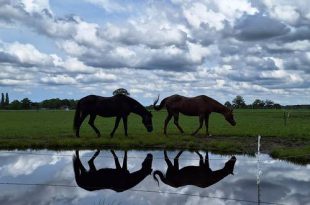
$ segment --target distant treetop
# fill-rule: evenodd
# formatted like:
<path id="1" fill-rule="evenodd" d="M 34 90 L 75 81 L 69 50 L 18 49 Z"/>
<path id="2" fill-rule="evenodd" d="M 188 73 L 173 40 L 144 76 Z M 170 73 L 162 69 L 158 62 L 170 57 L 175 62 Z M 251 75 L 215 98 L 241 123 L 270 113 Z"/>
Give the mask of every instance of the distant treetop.
<path id="1" fill-rule="evenodd" d="M 130 94 L 127 90 L 123 88 L 118 88 L 120 89 L 115 89 L 117 90 L 113 91 L 113 95 L 122 94 L 127 96 L 131 95 Z"/>

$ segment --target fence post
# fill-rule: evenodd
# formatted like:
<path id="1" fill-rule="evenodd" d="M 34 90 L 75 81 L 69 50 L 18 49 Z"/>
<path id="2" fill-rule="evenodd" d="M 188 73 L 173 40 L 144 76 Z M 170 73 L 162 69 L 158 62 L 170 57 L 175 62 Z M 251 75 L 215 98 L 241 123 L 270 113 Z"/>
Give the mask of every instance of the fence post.
<path id="1" fill-rule="evenodd" d="M 260 200 L 261 196 L 259 195 L 261 195 L 260 190 L 260 178 L 262 174 L 262 172 L 260 166 L 260 148 L 261 142 L 260 144 L 261 138 L 260 134 L 259 136 L 258 134 L 257 149 L 257 199 L 258 204 L 260 204 Z"/>
<path id="2" fill-rule="evenodd" d="M 286 111 L 284 111 L 283 116 L 284 122 L 284 126 L 288 125 L 287 124 L 287 116 Z"/>

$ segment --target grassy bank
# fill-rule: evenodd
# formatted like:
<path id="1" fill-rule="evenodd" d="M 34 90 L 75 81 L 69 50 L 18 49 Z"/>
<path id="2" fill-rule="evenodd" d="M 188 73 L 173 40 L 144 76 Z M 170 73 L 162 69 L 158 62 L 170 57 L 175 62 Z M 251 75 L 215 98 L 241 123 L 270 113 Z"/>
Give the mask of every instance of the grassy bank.
<path id="1" fill-rule="evenodd" d="M 256 141 L 257 135 L 263 136 L 262 144 L 262 148 L 265 152 L 274 153 L 274 156 L 284 156 L 282 152 L 274 150 L 283 150 L 287 148 L 302 150 L 300 154 L 310 154 L 309 149 L 302 149 L 310 145 L 310 111 L 306 110 L 295 110 L 289 111 L 289 116 L 285 127 L 282 110 L 236 110 L 235 115 L 237 126 L 233 127 L 228 124 L 220 114 L 212 114 L 210 118 L 209 130 L 212 136 L 205 138 L 205 128 L 203 128 L 195 138 L 189 134 L 196 129 L 198 125 L 198 121 L 197 117 L 180 116 L 180 125 L 184 128 L 185 134 L 181 135 L 174 125 L 172 120 L 169 125 L 168 130 L 168 137 L 163 135 L 163 122 L 166 116 L 166 111 L 157 112 L 153 112 L 153 119 L 154 131 L 148 134 L 141 122 L 141 117 L 131 114 L 129 118 L 129 138 L 124 137 L 122 122 L 117 130 L 113 139 L 108 136 L 114 125 L 114 118 L 105 118 L 97 117 L 95 123 L 102 133 L 102 138 L 97 138 L 94 132 L 89 126 L 86 119 L 81 129 L 81 138 L 75 138 L 72 129 L 73 111 L 0 111 L 0 149 L 13 149 L 40 148 L 63 149 L 110 147 L 126 148 L 138 148 L 142 149 L 151 148 L 162 148 L 207 149 L 227 153 L 231 152 L 240 153 L 255 153 L 257 144 Z"/>

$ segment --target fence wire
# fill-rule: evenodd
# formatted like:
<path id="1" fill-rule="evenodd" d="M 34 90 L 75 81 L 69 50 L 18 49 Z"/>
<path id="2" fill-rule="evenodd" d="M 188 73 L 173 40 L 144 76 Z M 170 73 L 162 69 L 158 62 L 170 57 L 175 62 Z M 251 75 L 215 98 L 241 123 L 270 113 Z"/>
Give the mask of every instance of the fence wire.
<path id="1" fill-rule="evenodd" d="M 133 189 L 133 188 L 126 191 L 137 192 L 151 193 L 160 194 L 175 195 L 193 197 L 206 198 L 215 199 L 219 199 L 227 201 L 233 201 L 240 202 L 257 204 L 259 202 L 257 201 L 249 200 L 232 198 L 224 197 L 219 197 L 215 196 L 205 195 L 190 193 L 172 192 L 156 190 L 151 190 Z M 10 182 L 0 182 L 0 185 L 4 185 L 23 186 L 38 186 L 55 187 L 74 188 L 78 188 L 80 187 L 75 185 L 59 184 L 54 184 L 34 183 L 28 183 Z M 280 205 L 284 205 L 286 204 L 278 203 L 274 202 L 260 201 L 260 204 L 265 204 Z M 94 187 L 92 188 L 97 188 L 95 187 Z"/>

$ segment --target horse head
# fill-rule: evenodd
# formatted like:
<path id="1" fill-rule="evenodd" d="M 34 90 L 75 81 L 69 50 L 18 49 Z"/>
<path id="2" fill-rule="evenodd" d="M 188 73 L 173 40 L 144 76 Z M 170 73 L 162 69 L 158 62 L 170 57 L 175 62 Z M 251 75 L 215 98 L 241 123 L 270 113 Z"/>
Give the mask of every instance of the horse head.
<path id="1" fill-rule="evenodd" d="M 150 111 L 146 111 L 144 115 L 142 117 L 142 122 L 146 128 L 148 132 L 152 132 L 153 130 L 152 117 L 152 113 Z"/>
<path id="2" fill-rule="evenodd" d="M 234 174 L 233 172 L 236 160 L 236 157 L 234 156 L 232 156 L 231 159 L 228 160 L 225 164 L 224 169 L 228 171 L 228 173 L 234 175 Z"/>
<path id="3" fill-rule="evenodd" d="M 227 121 L 233 126 L 237 125 L 236 124 L 233 114 L 233 110 L 230 110 L 225 113 L 224 114 L 226 121 Z"/>

